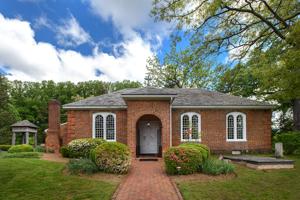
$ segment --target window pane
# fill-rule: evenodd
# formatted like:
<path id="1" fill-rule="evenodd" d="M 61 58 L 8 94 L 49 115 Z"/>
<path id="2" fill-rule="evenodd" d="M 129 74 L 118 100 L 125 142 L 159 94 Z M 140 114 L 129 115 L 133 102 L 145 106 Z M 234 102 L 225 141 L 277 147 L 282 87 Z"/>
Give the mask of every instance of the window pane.
<path id="1" fill-rule="evenodd" d="M 182 129 L 183 139 L 189 139 L 189 117 L 186 115 L 185 114 L 182 118 Z"/>
<path id="2" fill-rule="evenodd" d="M 197 115 L 193 115 L 192 118 L 192 139 L 199 139 L 199 132 L 198 128 L 199 120 Z"/>
<path id="3" fill-rule="evenodd" d="M 227 120 L 228 120 L 227 124 L 228 124 L 227 130 L 228 136 L 227 135 L 228 139 L 234 139 L 234 120 L 232 115 L 229 115 Z"/>
<path id="4" fill-rule="evenodd" d="M 238 115 L 236 120 L 237 122 L 237 139 L 243 139 L 243 117 L 242 115 Z"/>
<path id="5" fill-rule="evenodd" d="M 95 138 L 102 138 L 103 140 L 103 135 L 104 131 L 103 126 L 103 117 L 101 115 L 97 115 L 99 116 L 96 116 L 95 121 Z"/>
<path id="6" fill-rule="evenodd" d="M 115 138 L 115 134 L 114 125 L 115 121 L 114 123 L 114 119 L 113 115 L 108 115 L 106 119 L 106 139 L 109 140 L 114 140 Z"/>

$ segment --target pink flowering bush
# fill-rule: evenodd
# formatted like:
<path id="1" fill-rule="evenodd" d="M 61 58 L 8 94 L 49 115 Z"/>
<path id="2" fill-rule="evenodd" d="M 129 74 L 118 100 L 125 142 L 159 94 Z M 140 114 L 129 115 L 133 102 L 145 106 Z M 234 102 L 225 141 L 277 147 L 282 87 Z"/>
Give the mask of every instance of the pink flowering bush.
<path id="1" fill-rule="evenodd" d="M 165 168 L 167 173 L 172 175 L 177 174 L 191 174 L 196 172 L 200 170 L 201 168 L 202 163 L 203 159 L 202 155 L 197 149 L 184 146 L 178 146 L 176 147 L 172 147 L 167 150 L 164 155 Z"/>

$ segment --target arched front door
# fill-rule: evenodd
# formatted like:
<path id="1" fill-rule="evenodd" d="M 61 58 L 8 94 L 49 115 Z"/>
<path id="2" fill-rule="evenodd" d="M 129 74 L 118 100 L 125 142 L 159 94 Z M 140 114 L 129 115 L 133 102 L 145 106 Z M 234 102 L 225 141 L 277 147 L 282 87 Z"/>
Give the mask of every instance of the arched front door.
<path id="1" fill-rule="evenodd" d="M 156 116 L 152 115 L 145 115 L 138 120 L 137 125 L 137 156 L 142 155 L 151 155 L 160 156 L 161 154 L 161 123 L 159 119 Z"/>

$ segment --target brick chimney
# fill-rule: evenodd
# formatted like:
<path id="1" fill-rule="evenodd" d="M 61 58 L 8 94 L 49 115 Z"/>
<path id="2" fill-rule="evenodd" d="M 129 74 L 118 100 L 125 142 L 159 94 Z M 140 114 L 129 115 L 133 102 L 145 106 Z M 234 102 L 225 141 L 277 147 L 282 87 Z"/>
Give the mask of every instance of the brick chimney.
<path id="1" fill-rule="evenodd" d="M 57 153 L 59 152 L 60 144 L 60 139 L 59 141 L 60 133 L 60 107 L 61 105 L 59 101 L 55 100 L 50 100 L 48 104 L 48 128 L 46 138 L 46 148 L 49 150 L 54 150 L 56 154 Z"/>

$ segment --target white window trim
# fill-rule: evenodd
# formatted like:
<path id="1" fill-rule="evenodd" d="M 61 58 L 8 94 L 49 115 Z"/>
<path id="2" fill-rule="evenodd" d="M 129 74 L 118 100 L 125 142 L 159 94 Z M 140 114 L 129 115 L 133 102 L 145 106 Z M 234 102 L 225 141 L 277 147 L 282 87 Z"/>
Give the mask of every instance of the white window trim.
<path id="1" fill-rule="evenodd" d="M 181 138 L 181 142 L 186 142 L 190 141 L 195 142 L 201 142 L 201 115 L 199 113 L 193 112 L 188 112 L 181 114 L 180 122 L 181 130 L 180 128 L 181 132 L 180 130 Z M 199 133 L 199 138 L 197 139 L 191 139 L 193 138 L 188 139 L 184 139 L 183 136 L 183 116 L 185 116 L 186 114 L 189 118 L 189 124 L 193 123 L 192 122 L 192 116 L 195 115 L 198 117 L 198 130 L 200 134 Z"/>
<path id="2" fill-rule="evenodd" d="M 93 114 L 93 118 L 92 129 L 93 127 L 92 136 L 93 138 L 97 138 L 95 136 L 95 122 L 96 116 L 101 115 L 103 118 L 103 138 L 104 140 L 113 142 L 116 141 L 116 122 L 117 124 L 116 119 L 116 115 L 115 113 L 103 112 L 97 112 L 99 113 L 95 113 Z M 111 139 L 109 140 L 106 139 L 106 120 L 108 115 L 112 115 L 114 119 L 114 138 L 112 141 Z"/>
<path id="3" fill-rule="evenodd" d="M 247 140 L 246 136 L 247 134 L 246 135 L 247 130 L 246 121 L 247 121 L 246 119 L 246 115 L 244 113 L 238 112 L 231 112 L 226 115 L 226 141 L 229 142 L 246 142 Z M 243 139 L 237 139 L 237 124 L 236 119 L 238 115 L 242 115 L 243 119 Z M 231 115 L 233 116 L 234 132 L 234 138 L 232 139 L 228 139 L 228 119 L 229 115 Z"/>

